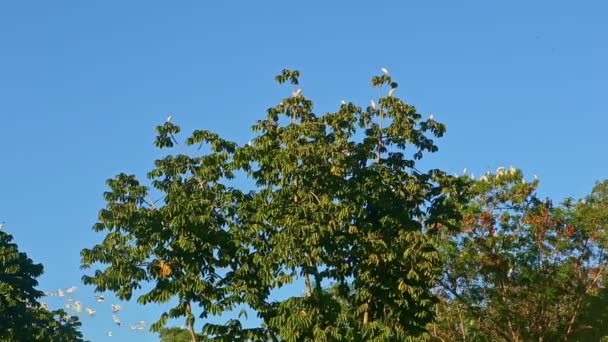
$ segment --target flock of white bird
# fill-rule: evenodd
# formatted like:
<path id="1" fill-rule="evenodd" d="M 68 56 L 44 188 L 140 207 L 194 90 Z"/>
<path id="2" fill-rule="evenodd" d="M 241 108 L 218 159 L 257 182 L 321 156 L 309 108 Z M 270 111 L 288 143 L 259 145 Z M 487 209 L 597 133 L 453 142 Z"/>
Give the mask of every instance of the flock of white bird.
<path id="1" fill-rule="evenodd" d="M 44 294 L 47 297 L 65 298 L 64 303 L 64 309 L 67 311 L 68 315 L 79 315 L 84 312 L 89 316 L 95 316 L 100 308 L 95 309 L 90 307 L 83 307 L 81 301 L 75 299 L 73 295 L 76 291 L 76 287 L 73 286 L 66 289 L 59 289 L 56 291 L 45 291 Z M 122 306 L 118 304 L 111 304 L 110 307 L 112 314 L 111 318 L 114 324 L 119 328 L 125 328 L 128 326 L 124 325 L 118 316 L 118 313 L 122 310 Z M 136 331 L 145 331 L 146 321 L 142 320 L 134 324 L 129 324 L 128 329 Z M 105 297 L 102 295 L 96 295 L 95 300 L 99 305 L 105 303 Z M 42 307 L 48 310 L 50 310 L 48 303 L 41 303 Z M 109 331 L 105 334 L 110 337 L 113 335 L 112 331 Z"/>

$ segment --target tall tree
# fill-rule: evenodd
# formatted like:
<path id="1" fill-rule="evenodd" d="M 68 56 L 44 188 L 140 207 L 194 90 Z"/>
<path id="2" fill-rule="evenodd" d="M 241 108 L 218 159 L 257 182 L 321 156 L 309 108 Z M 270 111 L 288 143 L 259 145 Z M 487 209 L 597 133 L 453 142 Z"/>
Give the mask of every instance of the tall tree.
<path id="1" fill-rule="evenodd" d="M 605 286 L 607 261 L 606 256 L 607 197 L 606 183 L 599 184 L 586 200 L 575 203 L 571 198 L 556 206 L 550 199 L 541 200 L 536 195 L 538 181 L 526 182 L 520 170 L 500 168 L 495 174 L 488 174 L 473 184 L 474 198 L 465 211 L 463 230 L 456 234 L 443 234 L 442 250 L 446 263 L 439 289 L 438 319 L 429 329 L 438 340 L 451 341 L 520 341 L 597 340 L 608 333 L 608 322 L 602 308 L 608 303 Z"/>
<path id="2" fill-rule="evenodd" d="M 108 205 L 101 212 L 94 231 L 107 231 L 103 243 L 82 251 L 83 266 L 90 267 L 99 262 L 108 266 L 83 278 L 85 283 L 94 285 L 98 291 L 110 290 L 126 300 L 145 282 L 152 283 L 153 289 L 137 298 L 141 303 L 164 302 L 176 297 L 177 305 L 164 314 L 151 328 L 158 331 L 169 317 L 185 317 L 193 341 L 199 340 L 194 324 L 196 310 L 201 319 L 233 310 L 236 305 L 247 305 L 263 320 L 259 327 L 245 329 L 239 320 L 231 320 L 222 325 L 204 324 L 204 339 L 305 341 L 336 340 L 360 341 L 367 340 L 392 341 L 422 334 L 433 317 L 434 296 L 431 289 L 439 272 L 439 256 L 430 237 L 438 231 L 457 227 L 460 216 L 459 206 L 466 198 L 466 181 L 436 169 L 419 171 L 415 161 L 438 149 L 431 137 L 443 136 L 446 127 L 431 116 L 424 120 L 414 107 L 394 96 L 397 86 L 385 68 L 382 75 L 373 77 L 372 86 L 387 89 L 387 93 L 364 109 L 352 103 L 343 103 L 337 111 L 318 116 L 299 86 L 299 72 L 285 70 L 275 79 L 280 83 L 292 83 L 292 95 L 267 111 L 267 116 L 252 127 L 258 136 L 243 147 L 209 131 L 194 131 L 186 140 L 186 146 L 179 146 L 176 136 L 181 129 L 169 121 L 158 127 L 157 146 L 163 148 L 197 147 L 202 156 L 179 154 L 155 161 L 156 168 L 148 174 L 154 188 L 163 199 L 157 205 L 150 199 L 152 191 L 131 175 L 121 174 L 107 182 L 111 189 L 104 194 Z M 305 293 L 282 301 L 272 300 L 272 291 L 297 281 L 303 282 Z M 250 191 L 233 187 L 235 177 L 242 184 L 253 183 Z M 334 283 L 334 293 L 323 290 L 328 282 Z"/>
<path id="3" fill-rule="evenodd" d="M 82 335 L 79 330 L 80 323 L 77 317 L 68 316 L 63 310 L 50 311 L 39 303 L 39 298 L 44 294 L 35 288 L 38 284 L 37 279 L 43 272 L 43 264 L 35 264 L 24 252 L 20 252 L 11 235 L 1 230 L 0 233 L 0 341 L 82 341 Z"/>

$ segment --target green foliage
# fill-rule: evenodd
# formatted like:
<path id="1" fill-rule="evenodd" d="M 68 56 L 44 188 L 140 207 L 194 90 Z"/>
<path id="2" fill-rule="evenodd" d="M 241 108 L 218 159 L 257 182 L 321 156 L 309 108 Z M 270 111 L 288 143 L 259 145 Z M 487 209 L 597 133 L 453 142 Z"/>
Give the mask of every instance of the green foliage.
<path id="1" fill-rule="evenodd" d="M 62 310 L 50 311 L 40 305 L 38 299 L 44 294 L 35 288 L 38 284 L 36 278 L 43 274 L 43 265 L 34 263 L 25 253 L 19 251 L 10 234 L 0 231 L 0 318 L 0 341 L 82 341 L 82 335 L 79 330 L 80 323 L 77 317 L 70 317 Z"/>
<path id="2" fill-rule="evenodd" d="M 393 96 L 397 83 L 386 73 L 372 78 L 372 85 L 377 88 L 387 87 L 393 90 L 365 109 L 351 103 L 341 105 L 337 111 L 318 116 L 313 111 L 313 103 L 294 87 L 292 95 L 267 111 L 267 116 L 252 126 L 257 135 L 249 145 L 241 146 L 206 130 L 193 131 L 183 147 L 176 138 L 181 129 L 169 121 L 158 127 L 156 146 L 160 148 L 198 148 L 199 153 L 170 155 L 155 161 L 155 168 L 148 174 L 153 190 L 131 175 L 121 174 L 108 181 L 109 190 L 104 194 L 107 204 L 93 230 L 106 233 L 102 243 L 81 252 L 83 266 L 88 269 L 98 263 L 106 267 L 82 278 L 99 291 L 111 290 L 126 301 L 148 282 L 153 288 L 137 298 L 140 303 L 178 301 L 151 328 L 158 332 L 169 318 L 184 317 L 194 340 L 195 310 L 201 319 L 233 310 L 238 305 L 248 305 L 264 322 L 258 327 L 245 330 L 236 319 L 221 325 L 205 324 L 201 339 L 308 341 L 340 340 L 347 341 L 395 341 L 422 334 L 433 318 L 436 299 L 431 290 L 440 272 L 440 256 L 434 245 L 433 236 L 458 227 L 462 205 L 467 198 L 468 181 L 435 169 L 424 172 L 415 167 L 424 154 L 438 150 L 433 138 L 444 135 L 445 126 L 431 118 L 424 120 L 414 107 Z M 277 302 L 270 297 L 272 291 L 299 280 L 305 284 L 306 295 Z M 299 85 L 299 72 L 284 70 L 275 80 Z M 248 191 L 230 185 L 253 183 L 255 189 Z M 324 290 L 322 283 L 335 283 L 333 295 Z M 158 206 L 151 200 L 152 193 L 161 193 L 162 199 Z"/>
<path id="3" fill-rule="evenodd" d="M 471 186 L 475 196 L 464 212 L 462 232 L 455 234 L 445 234 L 438 240 L 445 259 L 445 267 L 438 291 L 440 301 L 437 307 L 438 319 L 429 329 L 438 340 L 463 341 L 518 341 L 597 340 L 608 333 L 605 308 L 608 298 L 604 287 L 607 262 L 604 248 L 607 205 L 605 183 L 598 185 L 587 199 L 575 205 L 571 199 L 556 207 L 550 199 L 541 200 L 534 194 L 539 181 L 529 183 L 524 180 L 520 171 L 499 169 L 496 174 L 489 174 Z"/>
<path id="4" fill-rule="evenodd" d="M 187 329 L 175 327 L 170 328 L 162 328 L 159 333 L 160 339 L 161 342 L 188 342 L 192 340 L 190 332 Z M 202 339 L 202 336 L 198 337 Z"/>

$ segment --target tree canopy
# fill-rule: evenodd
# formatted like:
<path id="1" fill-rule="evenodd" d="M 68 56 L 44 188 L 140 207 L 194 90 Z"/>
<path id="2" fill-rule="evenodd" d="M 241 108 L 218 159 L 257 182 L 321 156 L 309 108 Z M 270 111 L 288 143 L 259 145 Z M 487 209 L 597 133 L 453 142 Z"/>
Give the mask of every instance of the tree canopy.
<path id="1" fill-rule="evenodd" d="M 446 127 L 431 115 L 422 116 L 415 107 L 396 96 L 398 85 L 385 69 L 370 82 L 383 95 L 366 106 L 343 102 L 336 111 L 318 115 L 300 87 L 300 72 L 283 70 L 275 81 L 290 86 L 291 95 L 283 99 L 252 126 L 255 137 L 245 145 L 208 130 L 196 130 L 181 139 L 181 128 L 169 119 L 157 128 L 156 147 L 167 150 L 166 156 L 156 160 L 145 181 L 133 174 L 121 173 L 107 181 L 106 202 L 93 229 L 105 235 L 102 242 L 81 252 L 83 268 L 96 268 L 82 280 L 99 291 L 111 291 L 124 301 L 136 296 L 139 303 L 167 303 L 167 308 L 151 327 L 165 341 L 396 341 L 411 340 L 460 341 L 597 340 L 608 334 L 606 315 L 606 228 L 608 221 L 608 182 L 598 183 L 590 195 L 581 200 L 567 199 L 559 203 L 537 195 L 539 180 L 526 181 L 521 170 L 501 168 L 478 179 L 450 175 L 441 169 L 420 167 L 419 160 L 439 150 L 435 140 L 444 135 Z M 302 294 L 278 300 L 273 294 L 279 289 L 296 284 L 305 288 Z M 244 307 L 237 318 L 227 319 L 221 324 L 212 324 L 207 318 L 232 314 Z M 184 318 L 186 329 L 164 327 L 170 318 Z M 245 323 L 241 318 L 251 311 L 257 316 L 259 324 Z"/>
<path id="2" fill-rule="evenodd" d="M 34 263 L 24 252 L 20 252 L 11 235 L 0 230 L 0 318 L 0 340 L 7 341 L 83 341 L 82 336 L 79 330 L 80 323 L 77 317 L 69 316 L 62 310 L 56 310 L 52 311 L 42 305 L 38 300 L 44 293 L 37 289 L 38 283 L 36 278 L 43 274 L 43 265 Z"/>
<path id="3" fill-rule="evenodd" d="M 262 321 L 262 326 L 245 329 L 237 319 L 222 325 L 204 324 L 204 338 L 223 340 L 239 339 L 300 341 L 337 340 L 391 340 L 420 335 L 432 320 L 435 297 L 431 291 L 440 270 L 440 258 L 430 238 L 440 229 L 456 229 L 467 182 L 437 169 L 423 171 L 416 169 L 416 161 L 438 149 L 433 138 L 443 136 L 446 127 L 429 116 L 425 119 L 414 108 L 394 95 L 397 85 L 387 72 L 372 78 L 373 87 L 387 89 L 386 95 L 364 108 L 352 103 L 343 103 L 336 112 L 318 115 L 313 112 L 313 104 L 298 87 L 300 72 L 285 70 L 275 79 L 280 83 L 289 83 L 293 86 L 292 96 L 285 98 L 252 127 L 256 137 L 248 144 L 242 146 L 210 131 L 196 130 L 186 140 L 185 147 L 198 147 L 195 154 L 171 154 L 155 162 L 156 168 L 147 173 L 154 191 L 133 175 L 121 174 L 108 181 L 107 206 L 101 210 L 94 230 L 107 233 L 102 243 L 82 252 L 83 265 L 87 268 L 98 262 L 108 266 L 82 278 L 85 283 L 94 285 L 98 291 L 110 290 L 126 300 L 147 281 L 155 285 L 152 290 L 138 297 L 139 303 L 177 301 L 177 305 L 165 312 L 152 329 L 158 331 L 168 318 L 185 317 L 193 340 L 198 339 L 193 328 L 196 308 L 201 319 L 231 311 L 238 305 L 245 305 L 253 310 Z M 180 127 L 168 121 L 157 129 L 156 145 L 161 148 L 184 148 L 177 139 Z M 305 293 L 279 302 L 270 297 L 272 291 L 297 281 L 304 282 Z M 334 284 L 336 295 L 329 295 L 322 287 L 328 282 Z M 250 189 L 234 187 L 235 182 L 252 185 Z M 157 205 L 151 197 L 156 193 L 161 195 Z"/>

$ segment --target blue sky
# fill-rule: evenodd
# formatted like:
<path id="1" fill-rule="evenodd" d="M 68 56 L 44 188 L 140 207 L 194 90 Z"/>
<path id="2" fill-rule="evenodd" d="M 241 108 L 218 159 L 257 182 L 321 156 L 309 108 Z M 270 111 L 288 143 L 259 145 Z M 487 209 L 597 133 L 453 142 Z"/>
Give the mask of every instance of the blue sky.
<path id="1" fill-rule="evenodd" d="M 607 178 L 608 159 L 604 157 L 607 120 L 605 103 L 608 75 L 608 4 L 604 1 L 264 1 L 184 1 L 171 3 L 156 1 L 20 1 L 0 1 L 0 219 L 24 251 L 46 267 L 40 286 L 48 290 L 78 285 L 78 297 L 95 308 L 92 290 L 80 284 L 79 251 L 102 239 L 90 229 L 104 203 L 102 199 L 106 179 L 122 171 L 144 177 L 159 153 L 153 146 L 154 127 L 171 114 L 186 132 L 201 128 L 214 130 L 242 143 L 252 138 L 249 126 L 291 91 L 274 83 L 273 78 L 283 67 L 300 69 L 304 94 L 315 102 L 318 113 L 336 110 L 342 98 L 366 106 L 378 93 L 370 88 L 370 79 L 384 65 L 401 85 L 397 94 L 426 114 L 431 113 L 448 126 L 447 136 L 439 141 L 440 152 L 427 160 L 429 165 L 460 173 L 464 167 L 477 174 L 511 164 L 541 178 L 541 193 L 557 198 L 588 194 L 595 181 Z M 93 341 L 106 341 L 105 331 L 114 330 L 114 341 L 155 340 L 155 335 L 113 329 L 108 301 L 95 317 L 83 317 L 83 332 Z M 122 321 L 155 320 L 159 309 L 123 303 Z"/>

